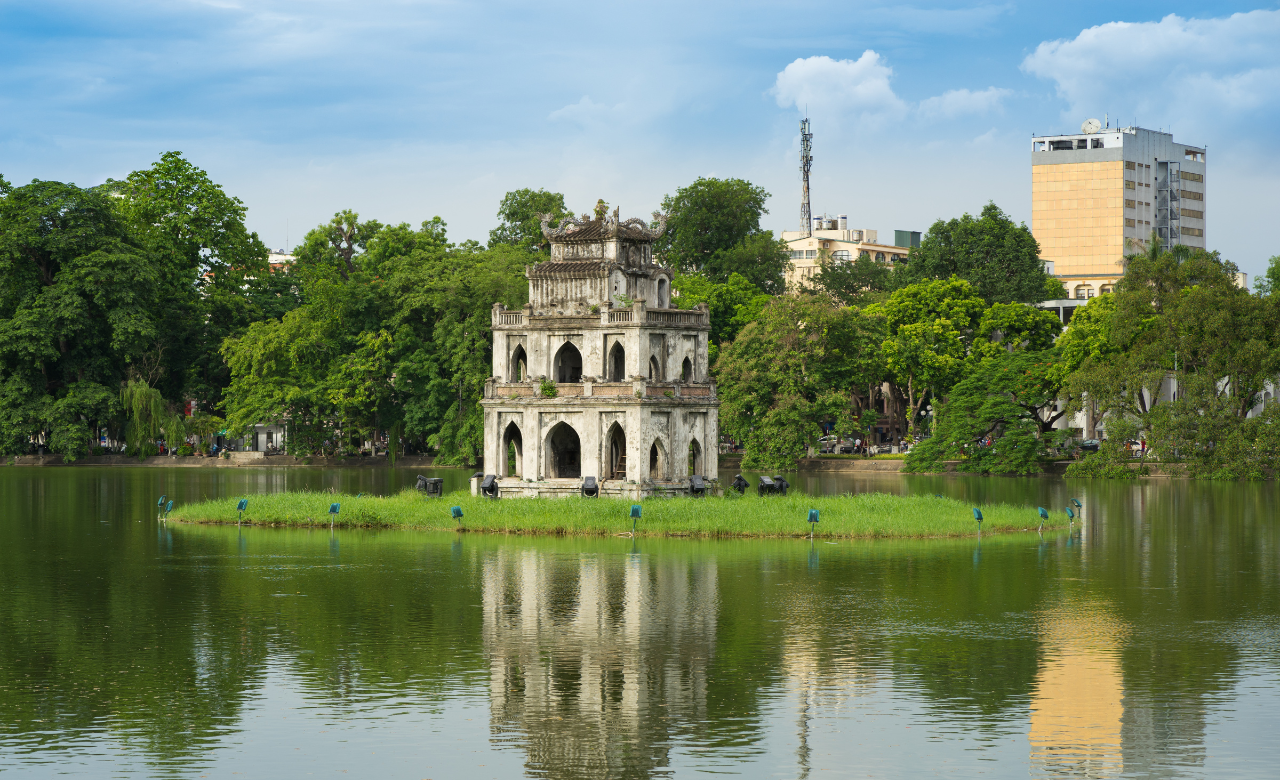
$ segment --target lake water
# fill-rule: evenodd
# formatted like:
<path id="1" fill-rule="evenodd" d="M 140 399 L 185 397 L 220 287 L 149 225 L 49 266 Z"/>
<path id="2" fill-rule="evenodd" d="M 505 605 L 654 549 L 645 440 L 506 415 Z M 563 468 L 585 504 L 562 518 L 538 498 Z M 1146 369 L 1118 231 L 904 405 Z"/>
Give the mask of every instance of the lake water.
<path id="1" fill-rule="evenodd" d="M 550 539 L 424 533 L 183 526 L 156 522 L 155 503 L 161 493 L 179 501 L 298 488 L 384 493 L 412 484 L 415 472 L 391 470 L 71 468 L 0 468 L 0 777 L 580 778 L 736 775 L 751 778 L 894 777 L 1276 777 L 1280 758 L 1280 533 L 1278 485 L 1149 481 L 1138 484 L 1029 479 L 824 475 L 793 480 L 808 492 L 880 490 L 1062 507 L 1074 496 L 1084 504 L 1084 524 L 1071 533 L 947 541 L 861 542 Z M 442 471 L 451 490 L 463 488 L 468 472 Z"/>

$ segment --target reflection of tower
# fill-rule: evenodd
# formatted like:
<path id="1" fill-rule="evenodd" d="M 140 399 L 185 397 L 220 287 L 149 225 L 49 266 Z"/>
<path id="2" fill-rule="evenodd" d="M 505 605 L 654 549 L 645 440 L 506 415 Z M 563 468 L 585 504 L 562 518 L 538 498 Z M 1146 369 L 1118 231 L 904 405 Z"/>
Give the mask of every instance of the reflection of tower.
<path id="1" fill-rule="evenodd" d="M 812 236 L 812 217 L 810 201 L 810 195 L 809 176 L 812 165 L 812 133 L 810 129 L 810 121 L 806 116 L 800 123 L 801 152 L 800 157 L 800 168 L 802 179 L 801 222 L 800 230 L 804 237 Z"/>
<path id="2" fill-rule="evenodd" d="M 1036 688 L 1032 696 L 1029 739 L 1031 744 L 1031 773 L 1033 777 L 1069 776 L 1078 777 L 1107 777 L 1119 775 L 1125 769 L 1121 754 L 1121 726 L 1123 714 L 1123 677 L 1118 655 L 1124 627 L 1103 610 L 1087 608 L 1076 612 L 1055 612 L 1043 618 L 1045 660 L 1038 671 Z"/>
<path id="3" fill-rule="evenodd" d="M 645 776 L 668 763 L 670 723 L 705 720 L 707 670 L 714 652 L 718 590 L 715 563 L 666 560 L 658 564 L 635 554 L 624 559 L 583 556 L 570 560 L 530 550 L 515 554 L 500 551 L 483 564 L 483 636 L 489 657 L 491 714 L 495 743 L 513 743 L 525 748 L 529 773 L 559 778 L 611 776 L 621 774 Z"/>

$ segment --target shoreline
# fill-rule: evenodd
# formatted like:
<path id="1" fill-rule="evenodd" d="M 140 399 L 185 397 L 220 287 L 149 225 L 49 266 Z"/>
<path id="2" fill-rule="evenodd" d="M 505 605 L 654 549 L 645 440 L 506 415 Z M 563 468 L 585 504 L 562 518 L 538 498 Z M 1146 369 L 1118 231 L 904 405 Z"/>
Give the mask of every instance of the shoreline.
<path id="1" fill-rule="evenodd" d="M 798 494 L 761 498 L 755 496 L 651 498 L 636 502 L 622 499 L 570 497 L 489 500 L 460 491 L 431 499 L 410 489 L 393 496 L 355 496 L 332 493 L 288 492 L 250 496 L 240 524 L 259 527 L 308 528 L 393 529 L 537 536 L 609 536 L 628 535 L 675 538 L 779 538 L 870 539 L 933 539 L 979 536 L 970 504 L 933 495 L 901 496 L 881 492 L 824 496 Z M 1040 522 L 1036 508 L 998 504 L 979 507 L 984 515 L 982 535 L 1035 532 Z M 237 496 L 175 507 L 168 520 L 197 525 L 237 525 Z M 1066 512 L 1058 510 L 1043 524 L 1046 531 L 1069 528 Z M 819 511 L 819 523 L 808 523 L 810 509 Z M 450 512 L 456 506 L 463 512 L 460 522 Z M 332 503 L 340 505 L 336 517 L 328 514 Z M 640 506 L 641 517 L 631 516 L 632 506 Z"/>

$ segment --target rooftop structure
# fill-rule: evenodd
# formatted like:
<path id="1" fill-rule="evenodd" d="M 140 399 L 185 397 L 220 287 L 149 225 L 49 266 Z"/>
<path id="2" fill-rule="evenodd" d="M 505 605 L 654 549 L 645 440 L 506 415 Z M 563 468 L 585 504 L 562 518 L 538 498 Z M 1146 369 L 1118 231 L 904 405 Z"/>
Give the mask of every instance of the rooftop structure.
<path id="1" fill-rule="evenodd" d="M 893 244 L 879 243 L 877 230 L 862 228 L 849 229 L 847 214 L 834 217 L 824 215 L 812 218 L 810 231 L 784 231 L 780 237 L 790 246 L 791 265 L 787 272 L 787 289 L 793 293 L 811 281 L 825 263 L 851 262 L 861 255 L 865 255 L 876 261 L 891 264 L 904 261 L 912 247 L 919 247 L 921 238 L 920 232 L 896 230 Z"/>
<path id="2" fill-rule="evenodd" d="M 1062 280 L 1073 298 L 1087 298 L 1110 289 L 1124 271 L 1124 255 L 1143 251 L 1154 234 L 1166 245 L 1206 246 L 1206 149 L 1174 142 L 1172 134 L 1136 127 L 1110 128 L 1091 118 L 1075 134 L 1033 137 L 1032 159 L 1032 228 L 1048 272 Z"/>

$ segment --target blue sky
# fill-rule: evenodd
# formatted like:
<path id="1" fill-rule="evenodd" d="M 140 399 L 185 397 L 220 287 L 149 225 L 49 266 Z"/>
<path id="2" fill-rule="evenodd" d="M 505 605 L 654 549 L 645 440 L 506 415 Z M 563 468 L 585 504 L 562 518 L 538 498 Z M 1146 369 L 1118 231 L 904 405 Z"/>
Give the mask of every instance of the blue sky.
<path id="1" fill-rule="evenodd" d="M 1210 243 L 1254 275 L 1280 247 L 1272 225 L 1280 183 L 1280 6 L 1230 3 L 918 3 L 617 2 L 613 3 L 200 1 L 0 2 L 0 173 L 16 184 L 39 178 L 94 184 L 150 164 L 163 150 L 179 149 L 248 205 L 250 226 L 275 248 L 346 207 L 388 223 L 444 217 L 454 240 L 486 238 L 503 192 L 523 186 L 561 190 L 580 212 L 601 196 L 628 215 L 648 215 L 666 194 L 700 176 L 745 177 L 773 193 L 765 227 L 792 230 L 798 220 L 797 121 L 807 106 L 815 134 L 814 208 L 878 230 L 919 229 L 994 201 L 1019 220 L 1030 221 L 1030 135 L 1074 131 L 1087 116 L 1174 130 L 1176 140 L 1209 147 Z"/>

